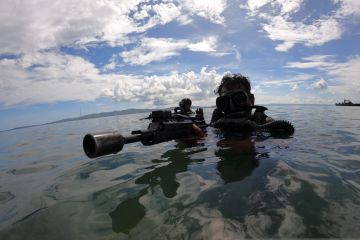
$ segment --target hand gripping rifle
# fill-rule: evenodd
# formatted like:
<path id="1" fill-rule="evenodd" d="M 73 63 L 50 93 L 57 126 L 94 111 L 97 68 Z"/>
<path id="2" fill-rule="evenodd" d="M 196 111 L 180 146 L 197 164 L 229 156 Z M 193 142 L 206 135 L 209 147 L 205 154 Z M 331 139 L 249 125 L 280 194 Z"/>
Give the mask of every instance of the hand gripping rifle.
<path id="1" fill-rule="evenodd" d="M 83 140 L 83 148 L 86 155 L 90 158 L 94 158 L 109 154 L 114 154 L 122 150 L 124 144 L 126 144 L 140 141 L 144 145 L 153 145 L 159 143 L 176 139 L 186 138 L 194 135 L 192 124 L 195 124 L 202 129 L 206 128 L 208 126 L 204 120 L 203 111 L 200 107 L 196 112 L 195 116 L 190 116 L 177 113 L 176 110 L 173 114 L 170 110 L 153 111 L 146 119 L 150 119 L 151 121 L 147 129 L 143 130 L 132 131 L 130 136 L 124 136 L 117 132 L 90 133 L 85 136 Z"/>

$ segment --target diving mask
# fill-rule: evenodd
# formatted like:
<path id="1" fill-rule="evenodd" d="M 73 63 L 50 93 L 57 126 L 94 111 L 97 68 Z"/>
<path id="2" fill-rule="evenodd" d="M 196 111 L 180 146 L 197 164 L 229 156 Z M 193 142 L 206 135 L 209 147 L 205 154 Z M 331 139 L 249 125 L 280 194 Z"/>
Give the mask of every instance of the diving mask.
<path id="1" fill-rule="evenodd" d="M 248 94 L 245 91 L 242 90 L 221 96 L 216 99 L 216 106 L 226 114 L 231 113 L 243 111 L 247 111 L 250 106 L 250 102 Z"/>

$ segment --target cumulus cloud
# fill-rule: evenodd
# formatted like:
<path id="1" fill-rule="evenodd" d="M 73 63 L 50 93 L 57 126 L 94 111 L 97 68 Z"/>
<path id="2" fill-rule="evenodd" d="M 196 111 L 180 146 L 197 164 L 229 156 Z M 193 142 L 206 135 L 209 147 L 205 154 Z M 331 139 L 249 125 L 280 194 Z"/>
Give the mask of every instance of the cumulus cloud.
<path id="1" fill-rule="evenodd" d="M 227 5 L 225 0 L 208 1 L 204 0 L 200 1 L 190 0 L 183 1 L 175 0 L 167 0 L 154 2 L 142 0 L 127 0 L 123 1 L 107 0 L 80 0 L 76 1 L 66 0 L 58 1 L 35 0 L 31 1 L 0 1 L 0 8 L 3 10 L 0 15 L 0 30 L 2 34 L 0 41 L 0 54 L 18 54 L 65 46 L 78 46 L 85 47 L 90 44 L 106 43 L 113 47 L 129 42 L 129 34 L 135 34 L 144 32 L 158 25 L 163 25 L 178 19 L 183 23 L 188 23 L 192 16 L 197 15 L 215 23 L 223 23 L 224 19 L 221 15 Z"/>
<path id="2" fill-rule="evenodd" d="M 272 11 L 276 10 L 281 14 L 287 14 L 298 11 L 300 9 L 302 1 L 304 0 L 248 0 L 246 5 L 241 5 L 241 8 L 244 8 L 250 11 L 247 13 L 252 16 L 256 16 L 257 14 L 261 13 L 261 8 L 266 7 L 267 5 L 267 7 L 272 9 Z"/>
<path id="3" fill-rule="evenodd" d="M 138 24 L 137 32 L 143 32 L 154 27 L 158 25 L 164 25 L 178 19 L 181 15 L 181 7 L 171 2 L 162 3 L 160 2 L 156 4 L 152 5 L 148 2 L 141 1 L 138 7 L 137 11 L 132 11 L 134 12 L 131 19 L 136 19 Z"/>
<path id="4" fill-rule="evenodd" d="M 188 46 L 188 47 L 190 51 L 201 52 L 212 52 L 216 51 L 217 43 L 217 38 L 212 36 L 213 37 L 209 37 L 200 42 L 194 43 L 190 43 Z"/>
<path id="5" fill-rule="evenodd" d="M 142 39 L 139 46 L 134 48 L 129 51 L 124 51 L 119 54 L 123 58 L 124 62 L 129 63 L 133 65 L 145 65 L 151 62 L 156 61 L 161 61 L 166 59 L 172 56 L 179 55 L 179 50 L 187 49 L 191 51 L 202 52 L 214 52 L 216 48 L 216 41 L 217 41 L 215 37 L 210 37 L 198 42 L 193 42 L 189 40 L 178 40 L 170 38 L 146 38 Z"/>
<path id="6" fill-rule="evenodd" d="M 340 6 L 341 7 L 337 10 L 336 15 L 338 17 L 343 17 L 352 16 L 359 17 L 360 15 L 360 1 L 356 0 L 334 0 L 334 2 L 339 4 Z"/>
<path id="7" fill-rule="evenodd" d="M 170 75 L 162 76 L 155 75 L 153 76 L 147 76 L 140 80 L 132 82 L 127 82 L 123 81 L 116 83 L 115 87 L 109 88 L 106 90 L 105 95 L 108 96 L 117 101 L 128 100 L 132 100 L 153 103 L 157 105 L 167 105 L 176 103 L 177 101 L 185 96 L 190 97 L 195 100 L 207 99 L 215 97 L 213 91 L 218 83 L 220 82 L 221 76 L 215 70 L 207 70 L 206 68 L 202 68 L 200 72 L 196 73 L 192 71 L 185 73 L 172 72 Z"/>
<path id="8" fill-rule="evenodd" d="M 312 88 L 320 90 L 326 90 L 328 88 L 328 84 L 327 83 L 324 79 L 321 79 L 317 81 L 312 84 L 311 85 Z"/>
<path id="9" fill-rule="evenodd" d="M 80 0 L 76 1 L 64 0 L 60 1 L 34 0 L 32 1 L 1 1 L 0 28 L 1 33 L 0 44 L 0 105 L 8 105 L 46 103 L 75 100 L 84 101 L 91 101 L 103 96 L 110 96 L 117 100 L 133 101 L 146 101 L 150 103 L 170 102 L 182 94 L 190 94 L 194 97 L 210 94 L 215 86 L 214 79 L 219 77 L 216 72 L 204 69 L 199 73 L 192 72 L 184 73 L 173 73 L 167 76 L 139 76 L 109 73 L 119 67 L 118 55 L 111 57 L 108 63 L 100 69 L 91 62 L 79 56 L 70 55 L 62 51 L 62 46 L 68 49 L 104 46 L 119 46 L 131 49 L 120 54 L 125 63 L 142 65 L 155 61 L 159 61 L 177 55 L 182 50 L 211 53 L 216 55 L 217 37 L 206 37 L 197 41 L 185 39 L 159 38 L 144 38 L 137 44 L 136 40 L 139 36 L 143 37 L 148 30 L 160 25 L 165 25 L 171 22 L 183 24 L 188 24 L 199 17 L 214 24 L 224 24 L 225 20 L 222 14 L 226 7 L 226 0 L 216 0 L 212 1 L 202 0 L 161 0 L 157 1 L 139 0 Z M 174 87 L 179 84 L 176 91 L 166 89 L 168 93 L 163 95 L 164 87 L 169 88 L 170 84 Z M 129 48 L 135 45 L 134 49 Z"/>
<path id="10" fill-rule="evenodd" d="M 110 97 L 118 101 L 133 101 L 146 102 L 150 104 L 175 104 L 184 96 L 190 97 L 194 99 L 198 99 L 214 97 L 213 90 L 221 77 L 216 71 L 203 68 L 198 74 L 192 71 L 183 73 L 174 72 L 166 76 L 140 76 L 121 74 L 110 74 L 102 73 L 92 63 L 78 56 L 68 55 L 62 53 L 46 51 L 29 54 L 25 54 L 19 58 L 13 59 L 6 58 L 0 60 L 0 71 L 2 75 L 0 79 L 0 104 L 8 106 L 23 104 L 49 103 L 61 101 L 93 101 L 100 97 Z"/>
<path id="11" fill-rule="evenodd" d="M 4 105 L 47 103 L 59 101 L 80 100 L 86 101 L 89 100 L 94 100 L 99 96 L 99 92 L 105 86 L 111 84 L 109 79 L 101 76 L 93 64 L 80 57 L 65 55 L 54 52 L 39 52 L 31 54 L 27 54 L 17 59 L 4 59 L 0 60 L 0 71 L 2 75 L 0 79 L 0 103 Z"/>
<path id="12" fill-rule="evenodd" d="M 113 1 L 109 0 L 97 1 L 80 0 L 75 2 L 70 0 L 58 1 L 36 0 L 32 1 L 1 1 L 1 9 L 5 10 L 0 15 L 0 29 L 2 33 L 0 40 L 0 53 L 18 53 L 29 52 L 67 45 L 79 45 L 102 41 L 117 45 L 126 39 L 126 35 L 132 32 L 136 32 L 138 28 L 137 23 L 130 19 L 127 15 L 129 11 L 133 10 L 140 1 L 136 0 L 120 1 Z"/>
<path id="13" fill-rule="evenodd" d="M 99 70 L 103 73 L 116 70 L 117 69 L 120 67 L 123 67 L 124 65 L 123 63 L 119 63 L 119 61 L 118 54 L 113 54 L 111 58 L 109 59 L 108 63 L 103 66 L 103 67 Z"/>
<path id="14" fill-rule="evenodd" d="M 176 40 L 168 38 L 143 38 L 139 46 L 129 51 L 124 51 L 119 54 L 123 58 L 124 62 L 129 63 L 135 65 L 144 65 L 149 63 L 153 61 L 160 61 L 172 56 L 179 55 L 178 50 L 186 48 L 187 44 L 187 40 Z"/>
<path id="15" fill-rule="evenodd" d="M 299 83 L 298 85 L 297 83 L 293 85 L 292 90 L 293 91 L 295 91 L 299 89 Z"/>
<path id="16" fill-rule="evenodd" d="M 301 44 L 307 46 L 319 46 L 331 41 L 338 39 L 340 39 L 344 31 L 342 20 L 354 16 L 360 16 L 360 5 L 358 0 L 333 0 L 335 10 L 321 15 L 310 22 L 309 23 L 308 18 L 300 20 L 295 20 L 295 14 L 299 12 L 304 4 L 304 0 L 248 0 L 246 4 L 240 5 L 240 7 L 247 10 L 249 16 L 259 18 L 262 23 L 262 27 L 264 31 L 271 40 L 279 42 L 275 49 L 278 51 L 287 51 L 292 48 L 297 44 Z"/>
<path id="17" fill-rule="evenodd" d="M 206 0 L 179 0 L 183 5 L 185 9 L 189 11 L 192 14 L 200 16 L 205 18 L 217 24 L 223 24 L 225 20 L 223 16 L 221 16 L 222 12 L 225 10 L 227 1 L 225 0 L 210 0 L 212 1 Z"/>

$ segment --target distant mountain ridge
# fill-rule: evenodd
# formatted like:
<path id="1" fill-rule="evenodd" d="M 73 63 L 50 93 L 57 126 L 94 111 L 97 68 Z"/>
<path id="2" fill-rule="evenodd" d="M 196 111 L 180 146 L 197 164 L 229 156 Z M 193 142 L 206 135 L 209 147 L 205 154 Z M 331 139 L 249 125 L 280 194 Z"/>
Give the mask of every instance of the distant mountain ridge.
<path id="1" fill-rule="evenodd" d="M 173 108 L 152 109 L 137 109 L 131 108 L 129 109 L 121 110 L 108 112 L 96 113 L 88 114 L 83 116 L 72 118 L 67 118 L 47 123 L 42 124 L 38 124 L 23 126 L 1 131 L 0 132 L 4 132 L 9 131 L 32 127 L 48 125 L 53 124 L 66 122 L 73 121 L 83 120 L 97 118 L 108 117 L 113 116 L 124 115 L 140 113 L 147 113 L 158 110 L 172 110 Z M 198 106 L 192 106 L 192 109 L 196 109 L 199 108 Z M 208 107 L 210 106 L 201 107 L 202 108 L 210 108 L 215 106 Z"/>
<path id="2" fill-rule="evenodd" d="M 80 117 L 72 118 L 68 118 L 52 122 L 44 124 L 41 125 L 60 123 L 65 122 L 82 120 L 89 119 L 106 117 L 113 116 L 124 115 L 140 113 L 145 113 L 153 111 L 159 109 L 126 109 L 124 110 L 108 112 L 96 113 L 85 115 Z"/>
<path id="3" fill-rule="evenodd" d="M 107 117 L 113 116 L 124 115 L 140 113 L 147 113 L 156 110 L 160 110 L 158 109 L 126 109 L 124 110 L 108 112 L 96 113 L 89 114 L 79 117 L 72 118 L 68 118 L 60 120 L 42 124 L 38 124 L 25 126 L 18 127 L 6 130 L 0 131 L 1 132 L 10 131 L 20 129 L 33 127 L 47 125 L 72 121 L 84 120 L 89 119 Z"/>

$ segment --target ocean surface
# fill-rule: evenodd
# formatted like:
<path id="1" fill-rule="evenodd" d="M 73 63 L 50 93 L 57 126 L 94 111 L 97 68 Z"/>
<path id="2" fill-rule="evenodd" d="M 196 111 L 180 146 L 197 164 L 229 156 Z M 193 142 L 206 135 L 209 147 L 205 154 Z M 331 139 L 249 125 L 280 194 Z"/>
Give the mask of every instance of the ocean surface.
<path id="1" fill-rule="evenodd" d="M 136 114 L 77 121 L 22 129 L 0 133 L 0 239 L 159 239 L 225 239 L 254 238 L 360 238 L 360 107 L 340 107 L 321 105 L 269 105 L 268 115 L 276 119 L 291 120 L 297 131 L 290 138 L 275 138 L 265 134 L 258 134 L 246 139 L 225 139 L 221 133 L 209 127 L 205 138 L 171 141 L 151 146 L 143 146 L 139 143 L 129 144 L 118 154 L 89 160 L 82 151 L 82 138 L 86 133 L 118 130 L 125 135 L 134 130 L 146 128 L 148 122 L 140 119 L 148 114 Z M 207 120 L 211 115 L 212 109 L 204 109 Z"/>

